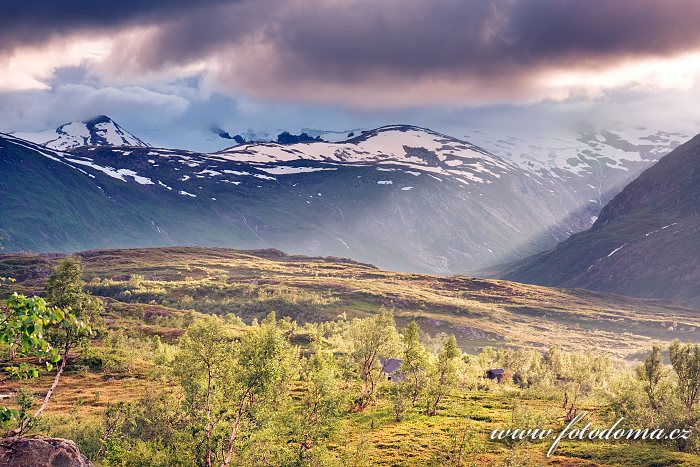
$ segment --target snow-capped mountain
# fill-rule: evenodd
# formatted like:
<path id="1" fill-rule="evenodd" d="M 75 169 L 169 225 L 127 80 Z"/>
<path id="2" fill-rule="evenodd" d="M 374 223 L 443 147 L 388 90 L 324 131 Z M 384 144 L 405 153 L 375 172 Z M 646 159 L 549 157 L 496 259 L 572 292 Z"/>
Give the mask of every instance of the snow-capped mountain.
<path id="1" fill-rule="evenodd" d="M 89 120 L 66 123 L 51 131 L 33 132 L 17 132 L 12 134 L 16 137 L 40 144 L 52 149 L 66 150 L 83 146 L 116 146 L 149 147 L 150 145 L 146 143 L 123 128 L 107 116 L 101 115 Z"/>
<path id="2" fill-rule="evenodd" d="M 245 143 L 249 144 L 267 142 L 277 142 L 282 134 L 287 133 L 293 136 L 299 136 L 306 134 L 307 139 L 320 139 L 327 142 L 337 142 L 344 141 L 353 136 L 359 134 L 359 130 L 334 131 L 304 128 L 298 129 L 289 128 L 270 131 L 255 130 L 248 128 L 221 126 L 213 126 L 206 128 L 181 128 L 174 132 L 170 129 L 149 129 L 145 135 L 147 140 L 157 147 L 174 147 L 195 152 L 208 153 L 220 151 L 237 144 Z"/>
<path id="3" fill-rule="evenodd" d="M 0 231 L 7 249 L 72 250 L 96 247 L 171 244 L 199 244 L 244 247 L 275 247 L 291 252 L 349 257 L 395 269 L 440 272 L 455 272 L 512 259 L 552 246 L 575 226 L 559 227 L 568 213 L 549 191 L 542 197 L 537 177 L 469 143 L 427 130 L 408 126 L 390 126 L 367 132 L 342 143 L 253 144 L 237 146 L 218 153 L 206 154 L 179 150 L 136 147 L 85 146 L 66 151 L 53 150 L 11 137 L 2 138 L 0 152 L 0 182 L 12 189 L 3 190 Z M 15 226 L 24 222 L 18 213 L 27 212 L 27 205 L 43 229 L 32 234 Z M 50 194 L 14 182 L 30 174 L 39 175 Z"/>
<path id="4" fill-rule="evenodd" d="M 289 144 L 246 143 L 208 154 L 191 151 L 142 147 L 83 146 L 64 151 L 54 150 L 8 136 L 0 140 L 0 191 L 5 201 L 0 208 L 0 231 L 7 249 L 74 250 L 98 247 L 187 244 L 214 245 L 247 248 L 274 247 L 294 253 L 344 256 L 394 269 L 446 273 L 462 272 L 519 259 L 554 246 L 573 233 L 587 229 L 593 223 L 609 190 L 606 180 L 626 174 L 611 158 L 588 164 L 591 170 L 535 169 L 497 155 L 474 144 L 427 129 L 404 125 L 394 125 L 363 132 L 338 143 L 319 141 Z M 14 178 L 39 173 L 50 191 L 59 190 L 48 203 L 46 193 L 25 189 Z M 13 226 L 25 222 L 16 215 L 28 209 L 43 222 L 43 230 L 30 234 Z"/>

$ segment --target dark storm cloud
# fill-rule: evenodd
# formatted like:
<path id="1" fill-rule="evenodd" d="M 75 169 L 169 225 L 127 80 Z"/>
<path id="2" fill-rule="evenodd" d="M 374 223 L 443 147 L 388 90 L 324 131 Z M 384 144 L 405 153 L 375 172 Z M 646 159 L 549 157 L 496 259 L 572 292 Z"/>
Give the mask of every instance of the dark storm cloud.
<path id="1" fill-rule="evenodd" d="M 108 1 L 86 0 L 3 0 L 0 4 L 0 51 L 13 49 L 19 46 L 36 44 L 63 35 L 75 33 L 83 30 L 96 31 L 132 24 L 145 23 L 159 23 L 188 14 L 191 10 L 208 8 L 224 3 L 234 3 L 229 0 L 207 0 L 195 2 L 191 0 L 130 0 Z"/>
<path id="2" fill-rule="evenodd" d="M 387 90 L 429 94 L 431 83 L 442 92 L 455 92 L 443 83 L 464 90 L 464 94 L 498 92 L 521 88 L 527 94 L 534 78 L 550 70 L 573 68 L 602 69 L 621 60 L 668 56 L 700 48 L 700 2 L 696 0 L 266 0 L 196 2 L 179 0 L 103 2 L 73 0 L 33 2 L 12 1 L 0 3 L 0 50 L 69 33 L 93 33 L 101 28 L 147 25 L 156 26 L 146 34 L 117 43 L 106 66 L 109 74 L 126 76 L 209 59 L 216 64 L 214 75 L 221 86 L 259 97 L 280 98 L 295 96 L 331 102 L 338 93 L 373 90 L 380 96 Z"/>
<path id="3" fill-rule="evenodd" d="M 549 58 L 627 54 L 666 54 L 697 48 L 700 43 L 700 30 L 697 26 L 700 15 L 700 2 L 693 0 L 591 0 L 585 1 L 563 0 L 531 0 L 527 2 L 516 2 L 512 12 L 510 27 L 513 40 L 522 44 L 518 49 L 524 57 Z"/>
<path id="4" fill-rule="evenodd" d="M 325 7 L 316 2 L 302 2 L 295 8 L 287 8 L 264 31 L 263 37 L 279 51 L 278 57 L 289 65 L 296 64 L 302 73 L 319 73 L 340 78 L 361 74 L 363 69 L 384 69 L 416 76 L 446 72 L 489 76 L 497 72 L 585 60 L 592 61 L 638 55 L 663 55 L 697 48 L 700 44 L 700 2 L 693 0 L 502 0 L 444 0 L 428 1 L 391 0 L 360 2 L 329 2 Z"/>

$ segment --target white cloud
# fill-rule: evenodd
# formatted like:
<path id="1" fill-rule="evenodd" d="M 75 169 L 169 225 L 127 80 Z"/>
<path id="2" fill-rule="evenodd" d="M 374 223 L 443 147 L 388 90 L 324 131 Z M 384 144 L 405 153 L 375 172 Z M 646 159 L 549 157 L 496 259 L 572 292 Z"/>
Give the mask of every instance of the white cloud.
<path id="1" fill-rule="evenodd" d="M 595 67 L 580 69 L 571 68 L 563 70 L 554 70 L 544 75 L 540 81 L 541 85 L 552 90 L 556 96 L 558 92 L 565 97 L 577 94 L 587 94 L 595 97 L 605 91 L 619 89 L 628 89 L 640 91 L 689 90 L 696 86 L 700 77 L 700 51 L 671 57 L 628 60 L 622 60 L 605 68 Z"/>
<path id="2" fill-rule="evenodd" d="M 90 38 L 66 38 L 52 41 L 40 47 L 27 47 L 16 49 L 9 55 L 0 58 L 0 91 L 19 91 L 35 89 L 50 89 L 49 82 L 53 77 L 57 69 L 64 67 L 80 66 L 90 62 L 98 62 L 102 60 L 109 54 L 112 42 L 108 38 L 92 37 Z"/>
<path id="3" fill-rule="evenodd" d="M 185 113 L 191 104 L 188 100 L 175 94 L 162 93 L 138 86 L 114 87 L 96 87 L 80 84 L 67 84 L 57 86 L 49 90 L 35 90 L 0 93 L 0 105 L 4 110 L 0 115 L 0 131 L 15 131 L 20 130 L 31 131 L 52 128 L 69 121 L 88 118 L 100 114 L 107 114 L 120 121 L 124 121 L 139 126 L 161 126 Z"/>

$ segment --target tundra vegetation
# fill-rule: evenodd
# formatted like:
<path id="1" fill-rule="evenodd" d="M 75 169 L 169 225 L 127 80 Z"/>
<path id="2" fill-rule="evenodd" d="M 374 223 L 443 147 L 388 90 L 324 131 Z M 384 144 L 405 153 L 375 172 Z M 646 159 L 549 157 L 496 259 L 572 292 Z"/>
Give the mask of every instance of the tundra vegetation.
<path id="1" fill-rule="evenodd" d="M 39 266 L 48 270 L 42 276 L 35 261 L 29 266 L 15 257 L 0 267 L 0 276 L 17 276 L 17 282 L 3 282 L 1 341 L 5 372 L 2 384 L 2 427 L 6 443 L 19 436 L 46 435 L 72 439 L 96 465 L 203 466 L 537 465 L 549 462 L 594 465 L 699 465 L 700 453 L 700 349 L 696 342 L 650 340 L 647 351 L 634 350 L 636 358 L 621 358 L 602 349 L 571 349 L 556 345 L 545 348 L 493 341 L 474 350 L 456 336 L 460 328 L 423 326 L 419 315 L 409 320 L 399 304 L 372 302 L 367 296 L 337 295 L 319 288 L 323 278 L 314 282 L 314 290 L 287 286 L 272 288 L 260 278 L 253 284 L 222 270 L 208 270 L 205 283 L 200 270 L 191 270 L 192 277 L 165 278 L 167 270 L 141 264 L 139 272 L 105 277 L 87 257 L 55 258 Z M 551 458 L 546 457 L 551 439 L 489 439 L 493 429 L 551 429 L 556 433 L 583 410 L 594 427 L 606 428 L 622 417 L 621 428 L 689 429 L 693 434 L 686 439 L 647 441 L 562 441 Z M 486 369 L 503 368 L 501 383 L 484 377 Z M 388 376 L 383 363 L 392 358 L 402 362 L 396 372 Z M 114 253 L 110 269 L 118 271 L 124 260 Z M 330 308 L 340 312 L 331 319 L 307 319 L 327 313 Z M 159 291 L 179 288 L 168 300 Z M 395 302 L 403 285 L 394 280 Z M 291 272 L 278 264 L 277 276 Z M 353 308 L 364 313 L 347 314 Z"/>

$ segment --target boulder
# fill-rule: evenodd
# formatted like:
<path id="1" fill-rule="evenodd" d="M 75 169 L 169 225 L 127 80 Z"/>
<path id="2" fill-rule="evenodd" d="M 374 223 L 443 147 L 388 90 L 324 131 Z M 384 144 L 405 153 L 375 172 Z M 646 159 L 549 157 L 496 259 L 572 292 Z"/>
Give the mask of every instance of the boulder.
<path id="1" fill-rule="evenodd" d="M 81 455 L 77 447 L 73 441 L 56 438 L 20 438 L 15 440 L 6 440 L 0 443 L 0 467 L 93 467 L 93 465 L 85 456 Z"/>

